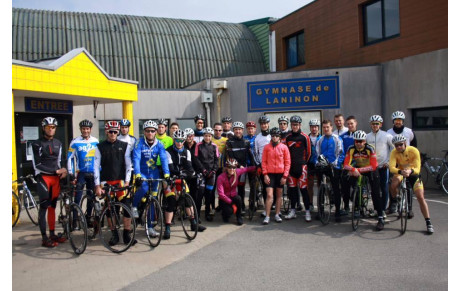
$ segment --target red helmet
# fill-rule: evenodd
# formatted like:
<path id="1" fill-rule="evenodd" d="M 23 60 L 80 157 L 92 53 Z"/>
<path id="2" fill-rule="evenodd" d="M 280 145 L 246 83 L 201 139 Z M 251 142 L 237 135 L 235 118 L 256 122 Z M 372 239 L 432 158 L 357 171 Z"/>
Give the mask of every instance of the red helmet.
<path id="1" fill-rule="evenodd" d="M 119 132 L 120 128 L 120 123 L 117 121 L 111 120 L 113 121 L 110 121 L 106 122 L 105 126 L 105 130 L 118 130 Z"/>
<path id="2" fill-rule="evenodd" d="M 248 121 L 246 124 L 246 128 L 251 127 L 257 128 L 256 123 L 252 121 Z"/>

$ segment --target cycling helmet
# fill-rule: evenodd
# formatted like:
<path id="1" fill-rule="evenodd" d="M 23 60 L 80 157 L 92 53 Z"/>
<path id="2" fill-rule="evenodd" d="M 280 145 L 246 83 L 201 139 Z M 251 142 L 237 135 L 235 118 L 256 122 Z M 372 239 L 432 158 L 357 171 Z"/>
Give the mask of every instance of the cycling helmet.
<path id="1" fill-rule="evenodd" d="M 80 129 L 81 128 L 83 127 L 87 127 L 92 128 L 93 124 L 92 122 L 86 119 L 82 120 L 79 124 Z"/>
<path id="2" fill-rule="evenodd" d="M 251 127 L 257 128 L 256 123 L 252 121 L 248 121 L 246 124 L 246 128 Z"/>
<path id="3" fill-rule="evenodd" d="M 270 135 L 273 135 L 271 136 L 276 135 L 281 136 L 281 132 L 278 127 L 273 127 L 275 128 L 270 129 Z"/>
<path id="4" fill-rule="evenodd" d="M 239 128 L 244 129 L 244 126 L 242 122 L 237 121 L 233 123 L 233 128 Z"/>
<path id="5" fill-rule="evenodd" d="M 357 130 L 357 131 L 353 133 L 353 139 L 356 140 L 366 140 L 367 135 L 364 131 L 360 130 Z"/>
<path id="6" fill-rule="evenodd" d="M 370 118 L 369 122 L 378 122 L 383 123 L 383 118 L 379 115 L 372 115 Z"/>
<path id="7" fill-rule="evenodd" d="M 128 126 L 128 128 L 131 124 L 131 122 L 127 119 L 123 119 L 120 121 L 120 125 L 123 126 Z"/>
<path id="8" fill-rule="evenodd" d="M 392 143 L 395 144 L 401 142 L 406 142 L 406 137 L 404 135 L 400 134 L 396 135 L 392 138 Z"/>
<path id="9" fill-rule="evenodd" d="M 392 116 L 392 120 L 399 119 L 403 119 L 403 120 L 405 119 L 405 115 L 404 113 L 400 111 L 397 111 L 393 113 Z"/>
<path id="10" fill-rule="evenodd" d="M 282 116 L 278 118 L 278 123 L 280 123 L 284 121 L 285 122 L 289 123 L 289 120 L 287 116 L 283 115 Z"/>
<path id="11" fill-rule="evenodd" d="M 214 135 L 214 132 L 212 128 L 208 127 L 206 127 L 205 129 L 204 127 L 203 134 L 203 135 L 208 134 Z"/>
<path id="12" fill-rule="evenodd" d="M 107 121 L 105 125 L 105 130 L 115 130 L 119 131 L 120 129 L 120 123 L 117 121 L 111 120 L 113 121 Z"/>
<path id="13" fill-rule="evenodd" d="M 320 126 L 320 121 L 317 119 L 313 119 L 309 121 L 309 125 L 312 126 Z"/>
<path id="14" fill-rule="evenodd" d="M 222 123 L 227 122 L 232 122 L 232 118 L 230 117 L 223 117 L 221 120 Z"/>
<path id="15" fill-rule="evenodd" d="M 180 129 L 176 130 L 173 134 L 173 138 L 176 139 L 186 139 L 187 135 L 186 132 Z"/>
<path id="16" fill-rule="evenodd" d="M 226 160 L 226 164 L 224 164 L 228 167 L 238 167 L 238 163 L 236 159 L 233 158 L 229 158 Z"/>
<path id="17" fill-rule="evenodd" d="M 158 121 L 158 125 L 161 125 L 159 124 L 167 126 L 168 125 L 168 121 L 167 120 L 162 118 L 163 119 L 159 119 Z"/>
<path id="18" fill-rule="evenodd" d="M 41 124 L 43 128 L 44 127 L 48 125 L 53 125 L 57 126 L 58 124 L 57 120 L 53 117 L 46 117 L 42 120 Z"/>
<path id="19" fill-rule="evenodd" d="M 270 118 L 267 116 L 263 115 L 259 117 L 258 122 L 261 123 L 268 123 L 270 122 Z"/>
<path id="20" fill-rule="evenodd" d="M 320 169 L 324 169 L 328 167 L 329 166 L 329 162 L 325 156 L 324 155 L 320 155 L 317 160 L 317 162 L 316 167 Z"/>
<path id="21" fill-rule="evenodd" d="M 149 120 L 145 122 L 143 126 L 144 131 L 147 128 L 153 128 L 157 130 L 158 130 L 158 126 L 156 122 L 152 120 Z"/>
<path id="22" fill-rule="evenodd" d="M 190 128 L 186 128 L 184 131 L 187 136 L 194 135 L 194 130 Z"/>
<path id="23" fill-rule="evenodd" d="M 203 115 L 199 114 L 194 117 L 194 120 L 195 124 L 198 120 L 202 120 L 205 121 L 205 117 Z"/>
<path id="24" fill-rule="evenodd" d="M 290 119 L 290 122 L 293 123 L 302 123 L 302 120 L 300 116 L 294 115 L 296 116 L 292 116 Z"/>

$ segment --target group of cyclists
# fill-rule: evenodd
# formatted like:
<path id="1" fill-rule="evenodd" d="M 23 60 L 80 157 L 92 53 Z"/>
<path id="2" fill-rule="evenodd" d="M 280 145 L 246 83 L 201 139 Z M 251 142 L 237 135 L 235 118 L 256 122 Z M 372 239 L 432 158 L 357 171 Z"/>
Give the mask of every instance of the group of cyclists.
<path id="1" fill-rule="evenodd" d="M 326 173 L 330 177 L 333 190 L 336 222 L 341 222 L 342 216 L 355 215 L 353 208 L 350 212 L 350 191 L 361 174 L 368 177 L 377 218 L 376 231 L 384 229 L 386 214 L 396 213 L 398 188 L 404 176 L 409 181 L 419 204 L 429 235 L 434 232 L 424 194 L 423 185 L 419 176 L 421 165 L 420 154 L 416 147 L 416 139 L 412 130 L 404 126 L 405 114 L 399 110 L 392 114 L 393 127 L 387 131 L 382 130 L 383 118 L 378 115 L 372 115 L 369 120 L 371 132 L 357 130 L 357 120 L 353 115 L 345 119 L 340 113 L 334 116 L 335 131 L 331 120 L 309 120 L 310 134 L 302 132 L 302 117 L 295 115 L 290 117 L 280 116 L 278 120 L 279 127 L 269 128 L 270 118 L 264 115 L 259 117 L 258 122 L 249 121 L 245 124 L 226 116 L 211 127 L 206 127 L 206 118 L 200 114 L 194 117 L 195 128 L 180 129 L 177 123 L 171 123 L 167 134 L 168 121 L 162 118 L 158 122 L 149 119 L 143 125 L 143 137 L 137 139 L 129 134 L 130 121 L 126 119 L 108 121 L 105 125 L 106 140 L 100 142 L 91 135 L 92 122 L 85 119 L 78 124 L 82 135 L 72 140 L 68 151 L 66 167 L 61 163 L 62 145 L 54 136 L 58 125 L 55 118 L 47 117 L 42 120 L 43 136 L 32 144 L 33 154 L 33 164 L 38 183 L 37 192 L 40 200 L 39 223 L 43 247 L 55 247 L 66 239 L 55 234 L 55 209 L 60 190 L 60 180 L 69 175 L 71 182 L 76 185 L 75 203 L 80 203 L 84 187 L 99 196 L 104 192 L 104 184 L 123 186 L 132 183 L 137 187 L 132 199 L 125 191 L 116 192 L 116 198 L 131 208 L 135 218 L 139 217 L 139 207 L 142 199 L 149 188 L 145 179 L 158 179 L 153 186 L 154 197 L 158 195 L 159 183 L 163 183 L 166 201 L 164 233 L 157 233 L 153 227 L 148 227 L 148 235 L 152 237 L 162 236 L 169 240 L 176 196 L 171 178 L 184 178 L 199 212 L 189 217 L 192 230 L 205 231 L 206 227 L 201 224 L 200 214 L 204 197 L 204 219 L 210 222 L 219 210 L 225 223 L 234 215 L 238 225 L 242 225 L 246 211 L 245 196 L 246 180 L 248 180 L 250 195 L 255 193 L 257 180 L 262 181 L 262 190 L 265 209 L 261 214 L 264 225 L 269 224 L 274 204 L 274 218 L 277 223 L 295 218 L 301 209 L 300 195 L 305 209 L 304 218 L 306 222 L 312 222 L 314 180 L 319 181 L 318 163 L 325 160 L 332 166 L 332 170 Z M 283 218 L 281 214 L 282 195 L 286 186 L 291 208 Z M 129 217 L 125 217 L 127 222 L 123 234 L 123 244 L 130 241 Z M 118 232 L 114 231 L 110 240 L 111 245 L 119 243 Z M 409 203 L 409 218 L 413 218 L 412 203 Z M 91 213 L 92 206 L 89 200 L 87 213 Z M 49 227 L 49 237 L 46 231 L 46 219 Z M 215 204 L 217 191 L 219 205 Z M 258 125 L 261 131 L 256 134 Z"/>

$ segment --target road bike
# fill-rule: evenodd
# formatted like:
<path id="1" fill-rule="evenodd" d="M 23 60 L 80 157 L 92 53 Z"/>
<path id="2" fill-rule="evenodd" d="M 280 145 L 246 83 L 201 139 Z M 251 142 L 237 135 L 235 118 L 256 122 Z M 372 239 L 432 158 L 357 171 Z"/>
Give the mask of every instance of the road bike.
<path id="1" fill-rule="evenodd" d="M 34 197 L 31 192 L 27 184 L 27 179 L 36 184 L 37 183 L 34 179 L 32 174 L 27 176 L 18 178 L 18 180 L 12 181 L 13 185 L 17 182 L 18 192 L 13 191 L 13 224 L 12 226 L 14 227 L 19 219 L 20 213 L 24 208 L 33 224 L 38 225 L 38 217 L 39 205 Z"/>
<path id="2" fill-rule="evenodd" d="M 317 169 L 321 176 L 321 180 L 317 198 L 318 212 L 321 223 L 325 225 L 329 223 L 332 210 L 334 206 L 334 197 L 332 187 L 331 180 L 327 173 L 334 175 L 332 166 L 329 162 L 327 165 L 323 166 L 318 165 Z"/>
<path id="3" fill-rule="evenodd" d="M 357 180 L 356 184 L 354 187 L 352 194 L 352 214 L 351 212 L 352 220 L 352 229 L 356 232 L 361 219 L 369 215 L 372 211 L 368 207 L 368 202 L 371 194 L 367 176 L 360 175 Z"/>
<path id="4" fill-rule="evenodd" d="M 446 195 L 448 195 L 448 160 L 447 162 L 448 151 L 444 149 L 445 155 L 443 158 L 434 158 L 430 157 L 425 153 L 420 154 L 422 162 L 422 166 L 420 175 L 424 186 L 427 186 L 431 176 L 437 185 L 441 187 Z"/>
<path id="5" fill-rule="evenodd" d="M 409 213 L 409 209 L 410 197 L 412 197 L 412 188 L 406 177 L 403 177 L 403 179 L 400 185 L 398 194 L 396 198 L 397 198 L 397 203 L 398 219 L 400 219 L 401 225 L 401 234 L 402 236 L 405 232 L 407 228 L 407 222 Z"/>
<path id="6" fill-rule="evenodd" d="M 262 182 L 259 175 L 255 174 L 255 191 L 251 192 L 250 193 L 249 198 L 248 217 L 251 222 L 253 218 L 258 208 L 259 209 L 263 209 L 263 187 Z"/>

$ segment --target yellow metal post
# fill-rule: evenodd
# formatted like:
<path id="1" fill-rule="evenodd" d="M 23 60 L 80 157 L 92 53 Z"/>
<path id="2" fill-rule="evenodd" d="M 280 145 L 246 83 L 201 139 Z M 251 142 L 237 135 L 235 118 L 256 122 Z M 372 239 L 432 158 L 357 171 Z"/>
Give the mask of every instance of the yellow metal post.
<path id="1" fill-rule="evenodd" d="M 15 122 L 14 113 L 15 115 L 14 108 L 14 92 L 12 92 L 12 181 L 17 180 L 16 152 L 15 132 Z M 13 187 L 13 191 L 17 192 L 17 184 L 14 184 Z"/>
<path id="2" fill-rule="evenodd" d="M 123 113 L 123 117 L 124 119 L 128 119 L 130 121 L 131 125 L 129 129 L 129 134 L 134 136 L 134 132 L 133 127 L 134 129 L 133 114 L 133 110 L 132 101 L 123 101 L 122 104 Z"/>

